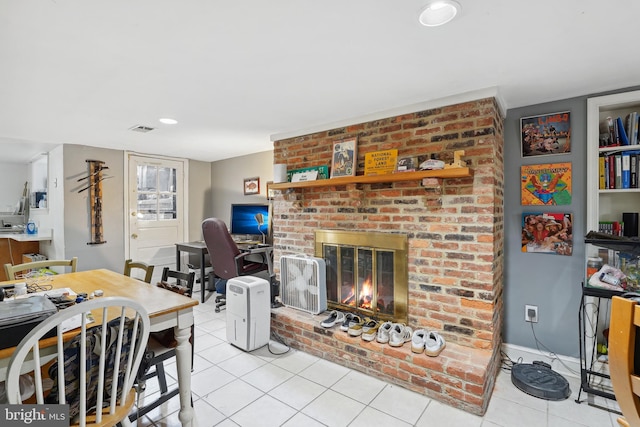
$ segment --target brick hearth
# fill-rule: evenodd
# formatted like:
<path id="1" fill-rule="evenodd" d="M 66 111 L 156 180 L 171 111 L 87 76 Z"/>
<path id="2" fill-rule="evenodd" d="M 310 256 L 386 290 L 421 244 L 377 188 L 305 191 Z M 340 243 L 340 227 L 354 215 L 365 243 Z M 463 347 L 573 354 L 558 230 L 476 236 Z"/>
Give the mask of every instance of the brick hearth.
<path id="1" fill-rule="evenodd" d="M 289 169 L 320 165 L 330 165 L 333 143 L 347 137 L 358 136 L 358 173 L 362 174 L 365 152 L 397 148 L 401 157 L 435 153 L 447 163 L 453 161 L 453 150 L 465 150 L 464 158 L 474 174 L 471 178 L 435 179 L 379 184 L 355 184 L 277 191 L 273 204 L 273 233 L 277 274 L 280 255 L 301 253 L 314 256 L 314 229 L 366 230 L 407 234 L 409 242 L 409 290 L 408 323 L 412 328 L 424 328 L 437 331 L 447 339 L 447 348 L 436 358 L 411 353 L 409 344 L 399 349 L 351 337 L 337 329 L 326 330 L 318 325 L 323 315 L 314 316 L 287 307 L 272 311 L 272 328 L 294 347 L 383 379 L 476 414 L 485 413 L 500 363 L 503 273 L 503 121 L 494 98 L 481 100 L 393 117 L 274 142 L 274 163 L 285 163 Z"/>

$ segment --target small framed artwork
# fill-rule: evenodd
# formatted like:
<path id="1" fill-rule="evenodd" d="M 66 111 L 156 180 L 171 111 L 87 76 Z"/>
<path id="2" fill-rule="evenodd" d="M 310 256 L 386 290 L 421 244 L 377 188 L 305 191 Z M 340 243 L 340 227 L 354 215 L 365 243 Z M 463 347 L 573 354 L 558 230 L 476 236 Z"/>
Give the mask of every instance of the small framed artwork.
<path id="1" fill-rule="evenodd" d="M 334 143 L 332 153 L 331 178 L 347 176 L 355 176 L 357 161 L 357 138 L 354 137 Z"/>
<path id="2" fill-rule="evenodd" d="M 522 157 L 526 157 L 557 154 L 566 154 L 571 152 L 570 137 L 571 137 L 570 118 L 570 111 L 560 112 L 536 116 L 524 117 L 520 119 Z"/>
<path id="3" fill-rule="evenodd" d="M 525 213 L 522 214 L 522 252 L 529 253 L 543 253 L 568 256 L 572 255 L 573 243 L 572 214 L 567 212 L 541 213 Z"/>
<path id="4" fill-rule="evenodd" d="M 266 185 L 267 191 L 267 200 L 273 200 L 275 196 L 275 190 L 270 186 L 275 182 L 271 181 L 267 181 Z"/>
<path id="5" fill-rule="evenodd" d="M 563 163 L 528 165 L 521 166 L 521 205 L 570 205 L 572 198 L 572 166 L 570 162 Z"/>
<path id="6" fill-rule="evenodd" d="M 245 178 L 244 181 L 244 195 L 252 195 L 259 194 L 260 192 L 260 181 L 259 177 L 253 177 L 251 178 Z"/>

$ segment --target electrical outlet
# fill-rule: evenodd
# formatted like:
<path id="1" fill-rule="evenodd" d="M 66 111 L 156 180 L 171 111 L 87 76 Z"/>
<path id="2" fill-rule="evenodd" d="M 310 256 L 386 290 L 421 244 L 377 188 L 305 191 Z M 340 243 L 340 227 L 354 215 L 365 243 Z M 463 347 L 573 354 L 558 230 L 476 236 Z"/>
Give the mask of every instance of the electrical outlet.
<path id="1" fill-rule="evenodd" d="M 537 306 L 529 305 L 525 305 L 525 321 L 528 322 L 532 322 L 537 323 L 538 321 L 538 308 Z"/>

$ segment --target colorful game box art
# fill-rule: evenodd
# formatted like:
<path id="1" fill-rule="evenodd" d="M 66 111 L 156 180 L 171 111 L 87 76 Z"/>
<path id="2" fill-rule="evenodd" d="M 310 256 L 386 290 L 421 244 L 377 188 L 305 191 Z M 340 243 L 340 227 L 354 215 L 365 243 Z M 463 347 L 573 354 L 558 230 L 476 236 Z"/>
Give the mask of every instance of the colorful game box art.
<path id="1" fill-rule="evenodd" d="M 572 192 L 571 179 L 571 162 L 565 163 L 544 164 L 532 165 L 525 165 L 521 167 L 521 201 L 522 205 L 567 205 L 571 204 L 571 196 Z"/>

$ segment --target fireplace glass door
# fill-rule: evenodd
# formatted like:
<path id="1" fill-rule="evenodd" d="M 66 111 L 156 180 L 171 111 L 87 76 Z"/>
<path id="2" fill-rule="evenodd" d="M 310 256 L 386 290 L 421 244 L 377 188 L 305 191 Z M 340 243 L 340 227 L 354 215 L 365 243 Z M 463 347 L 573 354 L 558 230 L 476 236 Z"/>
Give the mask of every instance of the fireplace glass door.
<path id="1" fill-rule="evenodd" d="M 327 268 L 327 298 L 330 307 L 360 313 L 364 315 L 386 320 L 401 321 L 406 321 L 407 290 L 406 263 L 406 246 L 385 248 L 370 246 L 371 242 L 366 241 L 366 236 L 372 233 L 361 233 L 365 240 L 354 245 L 350 238 L 344 243 L 333 241 L 324 241 L 319 246 L 316 239 L 316 256 L 324 258 Z M 353 236 L 353 232 L 345 232 Z M 321 254 L 317 253 L 321 248 Z"/>

